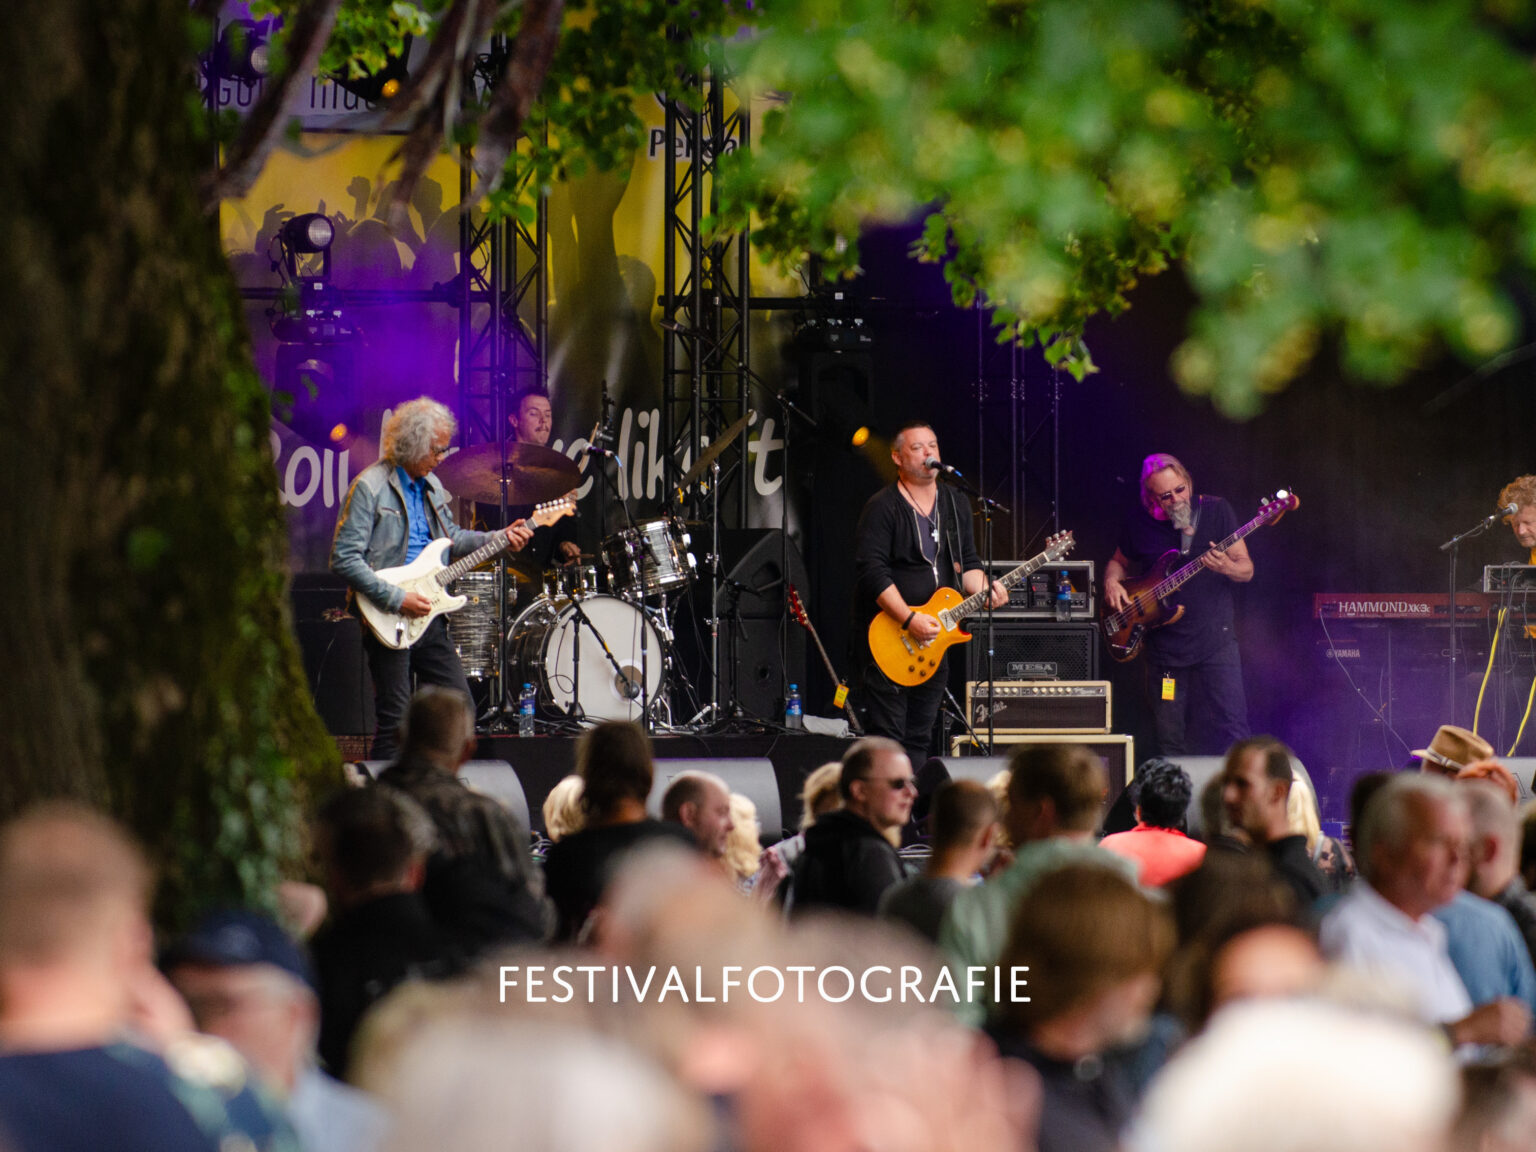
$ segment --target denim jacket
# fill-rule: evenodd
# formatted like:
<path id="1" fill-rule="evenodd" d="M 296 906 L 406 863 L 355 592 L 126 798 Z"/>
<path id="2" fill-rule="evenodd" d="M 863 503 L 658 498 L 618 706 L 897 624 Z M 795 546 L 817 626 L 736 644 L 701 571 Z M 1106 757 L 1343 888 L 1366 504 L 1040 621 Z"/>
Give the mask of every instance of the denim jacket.
<path id="1" fill-rule="evenodd" d="M 338 520 L 330 558 L 331 570 L 346 579 L 353 595 L 360 594 L 389 611 L 397 611 L 404 601 L 404 590 L 374 575 L 377 570 L 405 565 L 409 534 L 406 505 L 395 464 L 381 460 L 362 471 L 354 481 Z M 455 524 L 451 509 L 451 496 L 434 474 L 428 474 L 426 496 L 432 537 L 451 539 L 450 557 L 456 559 L 484 545 L 496 535 L 463 529 Z"/>

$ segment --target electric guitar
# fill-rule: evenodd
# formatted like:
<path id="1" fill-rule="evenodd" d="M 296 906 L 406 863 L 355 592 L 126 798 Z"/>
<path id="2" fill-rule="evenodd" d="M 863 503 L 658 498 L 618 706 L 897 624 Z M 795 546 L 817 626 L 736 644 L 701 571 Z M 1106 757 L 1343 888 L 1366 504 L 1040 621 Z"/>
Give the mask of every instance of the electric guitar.
<path id="1" fill-rule="evenodd" d="M 1105 615 L 1101 625 L 1111 657 L 1119 662 L 1127 662 L 1139 655 L 1148 631 L 1176 622 L 1185 614 L 1185 606 L 1171 604 L 1168 597 L 1205 568 L 1202 558 L 1196 557 L 1175 570 L 1174 566 L 1180 555 L 1177 549 L 1170 549 L 1155 562 L 1142 577 L 1122 581 L 1122 585 L 1131 599 L 1124 609 Z M 1278 521 L 1285 513 L 1299 507 L 1299 497 L 1282 488 L 1264 503 L 1255 517 L 1214 546 L 1217 550 L 1225 550 L 1263 525 Z"/>
<path id="2" fill-rule="evenodd" d="M 990 593 L 990 583 L 982 590 L 964 599 L 954 588 L 942 587 L 916 612 L 936 617 L 942 627 L 938 635 L 930 641 L 920 641 L 883 611 L 870 623 L 868 638 L 872 656 L 883 673 L 896 684 L 909 687 L 923 683 L 934 676 L 949 646 L 969 641 L 972 635 L 960 628 L 961 622 L 984 608 Z M 1010 588 L 1040 568 L 1063 558 L 1076 545 L 1070 530 L 1049 537 L 1044 551 L 996 580 L 1005 588 Z"/>
<path id="3" fill-rule="evenodd" d="M 851 706 L 847 703 L 848 691 L 846 684 L 838 675 L 814 626 L 811 622 L 798 595 L 795 587 L 792 583 L 787 586 L 789 608 L 796 621 L 809 632 L 822 659 L 828 675 L 837 686 L 834 698 L 835 706 L 845 711 L 851 729 L 855 734 L 862 735 L 861 727 Z"/>
<path id="4" fill-rule="evenodd" d="M 418 593 L 431 602 L 430 612 L 416 618 L 387 610 L 361 595 L 355 597 L 363 618 L 380 642 L 394 649 L 405 649 L 414 645 L 437 616 L 457 610 L 467 602 L 467 597 L 447 594 L 446 586 L 468 571 L 491 559 L 509 547 L 510 543 L 504 532 L 499 532 L 491 542 L 450 564 L 446 560 L 453 543 L 447 538 L 434 539 L 410 564 L 376 571 L 378 577 L 405 590 Z M 569 495 L 540 505 L 522 523 L 530 527 L 550 525 L 575 511 L 575 500 Z"/>

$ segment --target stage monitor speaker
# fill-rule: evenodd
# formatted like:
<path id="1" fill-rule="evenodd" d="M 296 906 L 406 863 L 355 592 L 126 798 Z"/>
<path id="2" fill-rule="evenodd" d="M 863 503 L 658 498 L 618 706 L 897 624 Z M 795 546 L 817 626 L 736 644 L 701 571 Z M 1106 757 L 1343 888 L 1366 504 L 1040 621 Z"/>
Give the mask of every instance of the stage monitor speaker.
<path id="1" fill-rule="evenodd" d="M 968 682 L 966 688 L 966 713 L 973 728 L 982 736 L 990 721 L 993 734 L 1035 731 L 1065 733 L 1108 733 L 1112 725 L 1112 695 L 1109 681 L 1001 681 L 995 687 L 983 682 Z"/>
<path id="2" fill-rule="evenodd" d="M 518 820 L 525 831 L 531 827 L 528 803 L 520 780 L 511 764 L 504 760 L 470 760 L 459 767 L 458 776 L 471 790 L 496 800 Z M 369 781 L 376 781 L 391 762 L 383 760 L 365 760 L 355 762 L 355 766 Z"/>
<path id="3" fill-rule="evenodd" d="M 685 771 L 701 771 L 713 773 L 724 781 L 731 792 L 745 795 L 756 807 L 760 833 L 760 842 L 765 846 L 776 843 L 783 838 L 782 814 L 778 784 L 773 762 L 766 758 L 691 758 L 687 759 L 658 759 L 654 761 L 655 770 L 652 789 L 646 806 L 652 816 L 660 818 L 662 797 L 671 781 Z"/>
<path id="4" fill-rule="evenodd" d="M 1107 812 L 1133 777 L 1135 764 L 1133 736 L 1114 734 L 1038 733 L 998 735 L 993 748 L 1011 748 L 1021 744 L 1038 745 L 1075 744 L 1085 746 L 1096 755 L 1104 766 L 1106 785 L 1105 808 Z M 953 740 L 950 758 L 942 758 L 945 767 L 964 765 L 969 762 L 996 766 L 972 776 L 976 769 L 961 766 L 951 770 L 952 777 L 958 772 L 971 779 L 981 776 L 983 783 L 1007 764 L 1006 757 L 962 755 L 970 742 L 968 737 Z"/>
<path id="5" fill-rule="evenodd" d="M 315 706 L 328 731 L 335 736 L 371 734 L 374 728 L 373 687 L 362 645 L 360 621 L 346 612 L 346 584 L 342 579 L 325 574 L 296 574 L 290 592 L 295 632 Z"/>
<path id="6" fill-rule="evenodd" d="M 997 619 L 994 626 L 994 668 L 998 682 L 1025 680 L 1094 681 L 1099 679 L 1099 633 L 1095 623 L 1041 623 L 1030 621 Z M 975 617 L 968 624 L 974 638 L 966 645 L 967 681 L 983 681 L 989 679 L 984 617 Z"/>

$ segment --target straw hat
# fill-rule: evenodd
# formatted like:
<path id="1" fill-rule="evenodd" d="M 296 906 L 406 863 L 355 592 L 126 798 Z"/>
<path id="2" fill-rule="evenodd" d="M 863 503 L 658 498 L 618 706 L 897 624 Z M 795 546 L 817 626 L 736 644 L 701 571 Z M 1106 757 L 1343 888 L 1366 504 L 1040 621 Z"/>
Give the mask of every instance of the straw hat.
<path id="1" fill-rule="evenodd" d="M 1442 725 L 1435 734 L 1427 749 L 1413 750 L 1410 755 L 1455 772 L 1472 763 L 1482 760 L 1491 759 L 1494 755 L 1494 749 L 1487 741 L 1467 729 L 1450 725 Z"/>

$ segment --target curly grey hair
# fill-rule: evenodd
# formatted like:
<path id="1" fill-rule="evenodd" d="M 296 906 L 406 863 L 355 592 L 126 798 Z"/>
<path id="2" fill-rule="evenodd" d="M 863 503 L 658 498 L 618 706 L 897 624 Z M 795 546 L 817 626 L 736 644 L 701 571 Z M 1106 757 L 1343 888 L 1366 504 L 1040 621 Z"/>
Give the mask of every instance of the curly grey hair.
<path id="1" fill-rule="evenodd" d="M 451 411 L 442 404 L 424 396 L 395 408 L 384 428 L 381 437 L 381 457 L 396 465 L 405 466 L 422 459 L 430 454 L 434 437 L 443 429 L 451 437 L 457 433 L 457 423 Z"/>

